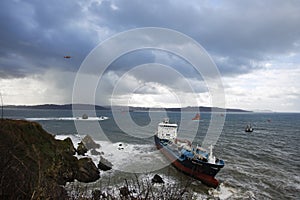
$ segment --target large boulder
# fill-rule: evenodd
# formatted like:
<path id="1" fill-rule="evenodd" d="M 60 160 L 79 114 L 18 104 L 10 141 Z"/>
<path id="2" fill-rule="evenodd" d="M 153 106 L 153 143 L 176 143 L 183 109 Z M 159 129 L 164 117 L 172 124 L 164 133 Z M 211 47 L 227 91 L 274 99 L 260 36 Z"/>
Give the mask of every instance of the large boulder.
<path id="1" fill-rule="evenodd" d="M 95 165 L 91 158 L 82 158 L 78 160 L 78 169 L 77 173 L 75 177 L 78 181 L 87 183 L 89 182 L 93 182 L 99 179 L 100 177 L 100 173 L 98 169 Z"/>
<path id="2" fill-rule="evenodd" d="M 94 150 L 101 147 L 99 143 L 98 145 L 91 137 L 92 136 L 86 135 L 82 140 L 79 144 L 78 142 L 78 146 L 76 152 L 77 150 L 78 155 L 80 155 L 84 156 L 87 151 L 92 150 L 93 152 L 93 153 L 97 154 L 96 150 Z"/>
<path id="3" fill-rule="evenodd" d="M 77 151 L 76 149 L 78 155 L 80 155 L 85 156 L 85 152 L 86 154 L 88 150 L 86 147 L 83 143 L 84 142 L 82 142 L 78 143 Z"/>
<path id="4" fill-rule="evenodd" d="M 98 144 L 90 137 L 92 136 L 86 135 L 82 140 L 82 142 L 88 150 L 100 148 L 100 144 Z"/>
<path id="5" fill-rule="evenodd" d="M 101 155 L 101 152 L 96 151 L 98 150 L 92 149 L 91 152 L 92 155 Z"/>
<path id="6" fill-rule="evenodd" d="M 130 195 L 130 191 L 129 191 L 128 187 L 124 186 L 120 188 L 119 187 L 120 194 L 124 197 L 128 197 Z"/>
<path id="7" fill-rule="evenodd" d="M 76 149 L 74 148 L 72 140 L 68 137 L 69 138 L 64 139 L 61 143 L 65 146 L 65 150 L 64 151 L 69 154 L 74 155 L 75 155 L 76 151 Z"/>
<path id="8" fill-rule="evenodd" d="M 163 180 L 162 177 L 157 174 L 156 173 L 152 179 L 152 183 L 160 183 L 161 184 L 165 182 Z"/>
<path id="9" fill-rule="evenodd" d="M 113 164 L 106 159 L 101 156 L 100 155 L 100 160 L 98 164 L 98 167 L 100 170 L 107 171 L 112 169 Z"/>

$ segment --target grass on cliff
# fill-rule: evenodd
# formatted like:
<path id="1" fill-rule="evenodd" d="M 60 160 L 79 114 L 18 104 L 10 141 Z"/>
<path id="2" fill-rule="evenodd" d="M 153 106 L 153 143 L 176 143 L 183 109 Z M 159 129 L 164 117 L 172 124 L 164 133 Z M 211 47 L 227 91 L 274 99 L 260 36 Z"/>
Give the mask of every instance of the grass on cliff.
<path id="1" fill-rule="evenodd" d="M 61 196 L 66 192 L 57 183 L 61 177 L 60 172 L 62 168 L 62 163 L 69 163 L 70 166 L 74 165 L 77 159 L 71 155 L 69 151 L 70 147 L 68 146 L 66 141 L 56 141 L 53 135 L 49 134 L 36 122 L 30 122 L 23 120 L 14 120 L 4 119 L 0 121 L 0 150 L 1 154 L 0 169 L 0 199 L 29 199 L 37 197 L 41 197 L 51 195 L 56 195 Z M 68 159 L 68 162 L 62 161 Z"/>

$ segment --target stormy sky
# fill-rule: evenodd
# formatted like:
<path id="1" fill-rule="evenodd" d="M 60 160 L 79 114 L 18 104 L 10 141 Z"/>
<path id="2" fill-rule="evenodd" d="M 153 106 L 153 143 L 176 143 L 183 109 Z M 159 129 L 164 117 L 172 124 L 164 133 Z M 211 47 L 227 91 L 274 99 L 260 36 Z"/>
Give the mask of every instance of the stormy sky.
<path id="1" fill-rule="evenodd" d="M 253 110 L 266 110 L 296 112 L 300 112 L 300 1 L 293 0 L 281 1 L 262 1 L 258 0 L 246 1 L 224 1 L 214 0 L 210 1 L 156 0 L 110 0 L 67 0 L 63 1 L 17 0 L 1 0 L 0 6 L 0 90 L 5 104 L 35 104 L 54 103 L 58 104 L 71 103 L 74 81 L 77 73 L 84 60 L 95 47 L 118 33 L 136 28 L 151 27 L 158 27 L 170 29 L 180 32 L 192 38 L 204 48 L 216 64 L 221 76 L 225 93 L 226 107 Z M 212 106 L 211 95 L 203 78 L 186 60 L 169 52 L 156 49 L 141 49 L 121 56 L 113 62 L 101 77 L 90 74 L 88 79 L 95 79 L 99 83 L 93 101 L 100 105 L 108 105 L 112 103 L 122 105 L 166 107 L 193 106 L 197 105 Z M 91 103 L 83 97 L 81 103 Z M 70 59 L 63 58 L 70 54 Z M 114 91 L 120 92 L 111 96 Z M 128 40 L 119 44 L 124 45 Z M 87 82 L 86 89 L 90 87 Z M 189 87 L 193 90 L 192 94 Z"/>

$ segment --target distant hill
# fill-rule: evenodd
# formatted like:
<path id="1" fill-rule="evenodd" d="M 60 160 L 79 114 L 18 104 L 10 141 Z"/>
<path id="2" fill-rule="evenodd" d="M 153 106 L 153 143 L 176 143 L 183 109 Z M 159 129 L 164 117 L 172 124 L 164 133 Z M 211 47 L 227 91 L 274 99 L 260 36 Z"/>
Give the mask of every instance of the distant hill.
<path id="1" fill-rule="evenodd" d="M 201 106 L 199 107 L 193 107 L 175 108 L 156 108 L 138 107 L 129 107 L 129 111 L 132 112 L 137 112 L 150 111 L 148 110 L 155 111 L 166 111 L 164 110 L 171 112 L 178 112 L 182 111 L 187 112 L 212 112 L 212 110 L 216 112 L 225 112 L 223 111 L 230 112 L 253 112 L 241 109 L 237 109 L 227 108 L 227 109 L 211 107 L 205 107 Z M 126 110 L 127 107 L 123 107 L 121 106 L 117 108 L 121 110 Z"/>
<path id="2" fill-rule="evenodd" d="M 87 104 L 65 104 L 61 105 L 53 104 L 45 104 L 41 105 L 34 105 L 30 106 L 24 105 L 13 105 L 3 106 L 6 108 L 11 108 L 28 109 L 49 109 L 66 110 L 72 110 L 72 106 L 79 110 L 90 110 L 94 109 L 99 110 L 110 110 L 107 108 L 102 106 Z"/>
<path id="3" fill-rule="evenodd" d="M 223 109 L 225 108 L 206 107 L 202 106 L 198 107 L 194 107 L 174 108 L 156 108 L 140 107 L 136 107 L 118 106 L 113 107 L 118 110 L 123 111 L 129 110 L 131 112 L 137 112 L 150 111 L 148 110 L 155 111 L 161 111 L 178 112 L 182 111 L 189 112 L 210 112 L 213 110 L 212 109 L 217 112 L 251 112 L 253 111 L 242 110 L 244 109 L 235 109 L 231 108 Z M 99 110 L 111 110 L 111 107 L 107 106 L 103 106 L 87 104 L 66 104 L 62 105 L 52 104 L 45 104 L 41 105 L 35 105 L 31 106 L 21 105 L 15 106 L 17 105 L 8 105 L 3 107 L 7 108 L 11 108 L 28 109 L 47 109 L 68 110 L 72 110 L 72 106 L 73 106 L 78 110 L 90 110 L 94 109 Z"/>
<path id="4" fill-rule="evenodd" d="M 199 107 L 187 107 L 183 108 L 183 111 L 195 111 L 200 110 L 200 112 L 211 112 L 212 110 L 212 109 L 217 112 L 226 112 L 224 111 L 229 112 L 253 112 L 251 111 L 243 110 L 243 109 L 227 108 L 226 109 L 222 108 L 212 107 L 207 107 L 201 106 Z"/>

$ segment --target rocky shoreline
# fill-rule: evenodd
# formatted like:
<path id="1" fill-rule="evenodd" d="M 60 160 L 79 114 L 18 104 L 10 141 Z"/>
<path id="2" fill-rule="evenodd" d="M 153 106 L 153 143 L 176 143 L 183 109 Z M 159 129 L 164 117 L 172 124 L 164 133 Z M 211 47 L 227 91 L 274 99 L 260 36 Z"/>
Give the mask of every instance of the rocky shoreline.
<path id="1" fill-rule="evenodd" d="M 104 152 L 101 151 L 101 145 L 97 143 L 88 135 L 83 138 L 80 142 L 76 142 L 74 147 L 72 140 L 68 137 L 61 140 L 55 138 L 55 136 L 46 132 L 39 123 L 22 120 L 4 119 L 0 121 L 0 149 L 1 153 L 0 170 L 0 199 L 161 199 L 175 199 L 190 199 L 192 194 L 186 191 L 186 186 L 174 184 L 166 186 L 162 177 L 156 174 L 151 178 L 140 180 L 136 177 L 132 180 L 125 180 L 124 184 L 116 185 L 114 190 L 102 188 L 95 188 L 91 191 L 85 187 L 88 191 L 82 192 L 83 187 L 70 191 L 69 185 L 78 185 L 77 182 L 86 183 L 93 183 L 100 178 L 100 171 L 105 171 L 113 169 L 113 164 L 104 157 Z M 100 157 L 96 164 L 89 155 Z M 124 149 L 123 145 L 119 143 L 118 148 L 120 151 Z M 154 185 L 159 184 L 157 188 Z M 75 193 L 75 196 L 71 195 Z"/>

